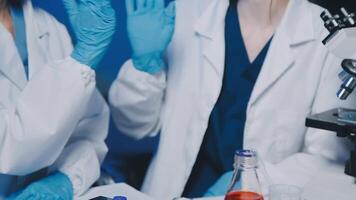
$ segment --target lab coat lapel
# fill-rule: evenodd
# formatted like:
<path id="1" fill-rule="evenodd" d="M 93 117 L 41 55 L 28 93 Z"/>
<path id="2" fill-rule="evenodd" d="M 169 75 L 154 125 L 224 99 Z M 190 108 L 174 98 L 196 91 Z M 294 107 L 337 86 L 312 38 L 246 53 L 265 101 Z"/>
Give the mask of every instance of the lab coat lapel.
<path id="1" fill-rule="evenodd" d="M 264 63 L 257 80 L 250 99 L 250 106 L 257 102 L 258 99 L 273 86 L 274 83 L 277 82 L 280 77 L 293 66 L 294 59 L 292 53 L 289 43 L 286 43 L 288 40 L 286 33 L 280 33 L 275 35 L 276 39 L 272 42 Z"/>
<path id="2" fill-rule="evenodd" d="M 38 19 L 35 19 L 34 9 L 31 1 L 26 1 L 24 8 L 24 13 L 27 31 L 27 41 L 28 51 L 29 59 L 28 57 L 29 71 L 29 79 L 46 64 L 48 63 L 49 59 L 48 53 L 46 51 L 46 45 L 48 45 L 48 38 L 50 35 L 49 30 L 47 26 L 40 25 Z"/>
<path id="3" fill-rule="evenodd" d="M 258 101 L 258 100 L 264 93 L 268 92 L 279 79 L 289 70 L 294 66 L 295 59 L 293 53 L 294 49 L 315 39 L 314 36 L 314 31 L 312 19 L 312 12 L 303 0 L 292 0 L 289 4 L 284 17 L 272 40 L 269 50 L 252 94 L 250 99 L 249 106 L 251 106 Z"/>
<path id="4" fill-rule="evenodd" d="M 0 45 L 1 43 L 0 52 L 0 73 L 2 74 L 18 88 L 21 90 L 26 84 L 26 78 L 24 68 L 19 54 L 14 41 L 13 37 L 9 31 L 2 25 L 0 23 Z"/>
<path id="5" fill-rule="evenodd" d="M 210 65 L 214 70 L 219 79 L 223 79 L 222 78 L 224 71 L 225 49 L 224 33 L 225 21 L 226 12 L 229 5 L 229 0 L 212 0 L 206 10 L 202 14 L 199 18 L 195 26 L 195 31 L 197 36 L 201 42 L 201 46 L 203 58 L 207 60 Z"/>
<path id="6" fill-rule="evenodd" d="M 47 27 L 38 26 L 35 22 L 34 17 L 34 12 L 33 7 L 31 1 L 27 0 L 24 5 L 24 13 L 26 29 L 27 44 L 28 50 L 29 62 L 28 62 L 30 74 L 34 74 L 33 72 L 44 66 L 47 61 L 47 57 L 45 52 L 42 48 L 46 41 L 45 39 L 49 34 Z M 13 39 L 10 33 L 0 24 L 0 44 L 6 44 L 0 50 L 1 53 L 0 58 L 0 72 L 12 82 L 17 87 L 21 90 L 26 86 L 27 82 L 26 76 L 22 62 L 15 44 Z"/>

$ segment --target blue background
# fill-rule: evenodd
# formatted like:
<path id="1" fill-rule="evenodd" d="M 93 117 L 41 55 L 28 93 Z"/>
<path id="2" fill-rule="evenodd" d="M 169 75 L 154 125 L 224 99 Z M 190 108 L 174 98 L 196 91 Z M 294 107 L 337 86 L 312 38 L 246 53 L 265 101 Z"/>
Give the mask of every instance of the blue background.
<path id="1" fill-rule="evenodd" d="M 107 141 L 110 150 L 102 169 L 113 176 L 117 182 L 124 181 L 129 183 L 134 186 L 139 187 L 147 165 L 150 160 L 152 153 L 157 145 L 158 139 L 156 138 L 147 139 L 137 142 L 119 133 L 116 129 L 113 123 L 111 123 L 110 132 Z M 104 96 L 106 97 L 110 86 L 112 82 L 116 77 L 120 67 L 126 60 L 130 58 L 131 51 L 126 32 L 126 21 L 125 0 L 113 0 L 112 3 L 117 15 L 117 30 L 112 43 L 97 72 L 97 79 L 98 87 Z M 57 18 L 61 22 L 66 25 L 72 37 L 74 44 L 75 42 L 75 37 L 71 30 L 66 12 L 65 11 L 61 0 L 32 0 L 33 4 L 46 10 Z"/>

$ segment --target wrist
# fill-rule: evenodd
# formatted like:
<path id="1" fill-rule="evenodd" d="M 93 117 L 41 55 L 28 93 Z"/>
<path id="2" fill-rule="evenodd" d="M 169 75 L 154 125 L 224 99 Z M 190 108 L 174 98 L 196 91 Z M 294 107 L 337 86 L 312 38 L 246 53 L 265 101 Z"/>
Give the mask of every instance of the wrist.
<path id="1" fill-rule="evenodd" d="M 90 60 L 89 62 L 90 58 L 86 55 L 86 56 L 81 55 L 78 51 L 74 50 L 71 55 L 71 59 L 72 58 L 78 62 L 83 65 L 87 65 L 87 66 L 91 67 Z"/>
<path id="2" fill-rule="evenodd" d="M 95 70 L 102 59 L 102 58 L 104 55 L 105 51 L 101 51 L 100 48 L 96 49 L 89 46 L 85 46 L 83 45 L 77 44 L 71 55 L 72 58 L 82 64 L 86 65 Z"/>
<path id="3" fill-rule="evenodd" d="M 162 57 L 162 53 L 158 52 L 154 53 L 151 53 L 139 56 L 133 55 L 132 60 L 135 67 L 137 69 L 141 71 L 146 72 L 150 74 L 156 74 L 160 72 L 164 69 L 165 65 Z"/>

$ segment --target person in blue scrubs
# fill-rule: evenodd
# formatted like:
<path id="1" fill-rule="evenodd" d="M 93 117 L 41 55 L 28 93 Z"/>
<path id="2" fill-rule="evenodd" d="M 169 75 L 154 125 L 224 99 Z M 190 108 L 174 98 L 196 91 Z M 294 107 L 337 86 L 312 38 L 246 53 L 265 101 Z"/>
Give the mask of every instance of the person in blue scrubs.
<path id="1" fill-rule="evenodd" d="M 223 173 L 233 170 L 233 157 L 235 150 L 243 148 L 243 136 L 247 105 L 261 68 L 263 64 L 270 45 L 270 41 L 268 42 L 253 61 L 250 61 L 241 31 L 237 8 L 237 0 L 231 0 L 225 20 L 225 43 L 226 47 L 225 58 L 225 70 L 222 89 L 218 100 L 211 114 L 207 131 L 204 138 L 198 157 L 184 192 L 184 196 L 193 198 L 203 196 L 209 187 L 215 183 Z"/>
<path id="2" fill-rule="evenodd" d="M 295 185 L 302 187 L 311 180 L 318 168 L 327 168 L 328 161 L 332 160 L 338 163 L 343 163 L 342 153 L 338 154 L 342 149 L 335 142 L 335 151 L 326 152 L 322 150 L 336 140 L 331 137 L 324 138 L 324 133 L 304 127 L 304 118 L 308 113 L 326 110 L 340 103 L 334 98 L 330 98 L 330 89 L 335 84 L 327 79 L 336 80 L 338 72 L 331 70 L 336 60 L 326 50 L 320 41 L 324 28 L 318 16 L 323 10 L 305 0 L 240 0 L 236 1 L 222 0 L 177 0 L 176 26 L 173 19 L 165 17 L 171 13 L 164 5 L 162 0 L 157 0 L 153 6 L 151 0 L 127 0 L 128 21 L 127 26 L 129 37 L 133 51 L 132 58 L 125 63 L 111 89 L 109 98 L 115 123 L 120 131 L 137 139 L 159 135 L 160 142 L 145 179 L 142 191 L 158 199 L 171 199 L 182 196 L 190 198 L 199 197 L 207 193 L 219 196 L 226 194 L 231 177 L 235 149 L 248 148 L 256 149 L 264 163 L 266 174 L 265 179 L 271 178 L 274 183 Z M 261 192 L 267 192 L 268 188 L 267 180 L 262 180 Z M 230 177 L 221 182 L 219 177 L 230 172 Z M 218 183 L 219 192 L 209 192 Z M 174 28 L 175 32 L 171 41 L 171 33 Z"/>

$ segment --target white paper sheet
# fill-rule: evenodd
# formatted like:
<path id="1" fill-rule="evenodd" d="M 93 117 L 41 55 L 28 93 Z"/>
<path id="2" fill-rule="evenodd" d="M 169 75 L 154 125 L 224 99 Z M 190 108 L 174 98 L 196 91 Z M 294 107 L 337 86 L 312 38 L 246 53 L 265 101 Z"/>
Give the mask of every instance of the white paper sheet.
<path id="1" fill-rule="evenodd" d="M 125 196 L 130 200 L 157 200 L 159 199 L 154 199 L 140 192 L 128 185 L 124 183 L 119 183 L 119 184 L 97 187 L 91 189 L 85 194 L 79 198 L 74 199 L 77 200 L 89 200 L 98 197 L 102 196 L 103 197 L 112 198 L 115 196 Z M 203 198 L 193 199 L 196 200 L 224 200 L 224 197 L 215 197 L 211 198 Z M 181 199 L 178 200 L 188 200 L 183 198 Z"/>
<path id="2" fill-rule="evenodd" d="M 112 198 L 116 196 L 124 196 L 128 198 L 128 200 L 155 200 L 140 192 L 128 185 L 124 183 L 119 183 L 119 184 L 97 187 L 91 189 L 85 194 L 79 198 L 75 199 L 78 200 L 85 200 L 94 199 L 92 198 L 103 196 L 103 197 Z"/>

